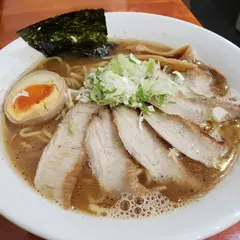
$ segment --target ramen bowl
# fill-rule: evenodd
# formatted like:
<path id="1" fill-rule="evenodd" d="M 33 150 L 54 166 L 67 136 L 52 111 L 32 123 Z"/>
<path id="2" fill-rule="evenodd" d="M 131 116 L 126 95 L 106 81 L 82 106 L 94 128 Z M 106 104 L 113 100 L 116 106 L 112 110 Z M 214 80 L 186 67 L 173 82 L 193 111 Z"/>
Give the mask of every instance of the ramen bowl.
<path id="1" fill-rule="evenodd" d="M 237 189 L 240 178 L 240 161 L 236 162 L 233 168 L 216 187 L 197 201 L 192 202 L 186 206 L 154 217 L 139 219 L 123 220 L 92 216 L 69 210 L 65 210 L 53 203 L 43 198 L 21 178 L 9 160 L 2 142 L 0 148 L 0 213 L 15 224 L 37 235 L 47 239 L 66 240 L 73 240 L 81 238 L 105 240 L 116 239 L 167 239 L 203 239 L 221 231 L 240 220 L 240 193 Z M 174 48 L 187 44 L 191 45 L 201 60 L 221 70 L 228 80 L 233 89 L 240 91 L 239 72 L 240 49 L 225 39 L 205 29 L 183 21 L 163 16 L 143 13 L 126 12 L 106 13 L 109 39 L 137 39 L 166 44 Z M 2 104 L 4 96 L 13 83 L 29 69 L 42 59 L 43 55 L 27 45 L 20 37 L 0 51 L 0 100 Z"/>

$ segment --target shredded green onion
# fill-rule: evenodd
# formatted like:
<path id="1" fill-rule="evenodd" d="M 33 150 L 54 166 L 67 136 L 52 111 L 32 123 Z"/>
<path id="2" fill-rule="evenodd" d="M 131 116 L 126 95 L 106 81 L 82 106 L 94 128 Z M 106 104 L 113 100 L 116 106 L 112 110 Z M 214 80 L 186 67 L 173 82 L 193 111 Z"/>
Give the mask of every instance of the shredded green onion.
<path id="1" fill-rule="evenodd" d="M 147 71 L 148 73 L 153 74 L 155 63 L 154 59 L 150 58 L 147 63 Z"/>
<path id="2" fill-rule="evenodd" d="M 71 136 L 72 135 L 75 133 L 76 129 L 76 124 L 73 119 L 71 119 L 68 124 L 68 132 Z"/>
<path id="3" fill-rule="evenodd" d="M 165 97 L 165 95 L 159 95 L 154 98 L 156 98 L 158 107 L 161 107 L 163 105 Z"/>
<path id="4" fill-rule="evenodd" d="M 163 104 L 165 95 L 169 95 L 171 96 L 176 95 L 179 90 L 178 84 L 173 81 L 170 74 L 167 74 L 162 71 L 159 63 L 157 63 L 151 58 L 147 61 L 141 61 L 135 58 L 132 54 L 128 55 L 119 54 L 108 63 L 107 65 L 102 68 L 93 68 L 90 72 L 85 80 L 84 85 L 80 90 L 77 99 L 83 102 L 88 102 L 92 101 L 100 104 L 114 106 L 125 104 L 124 105 L 134 108 L 140 108 L 145 113 L 149 114 L 155 110 L 147 104 L 153 96 L 157 99 L 159 106 Z"/>

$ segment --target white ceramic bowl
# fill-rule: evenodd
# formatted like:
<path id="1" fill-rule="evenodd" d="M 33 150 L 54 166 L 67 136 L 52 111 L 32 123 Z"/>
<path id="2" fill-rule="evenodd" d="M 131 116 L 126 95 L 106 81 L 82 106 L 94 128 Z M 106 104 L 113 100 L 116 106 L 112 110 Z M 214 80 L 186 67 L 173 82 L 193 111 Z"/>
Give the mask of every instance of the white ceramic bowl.
<path id="1" fill-rule="evenodd" d="M 17 173 L 9 161 L 1 143 L 0 148 L 0 213 L 13 222 L 29 231 L 47 239 L 68 240 L 86 239 L 91 240 L 131 240 L 135 239 L 142 240 L 164 239 L 185 240 L 201 239 L 214 234 L 226 228 L 240 220 L 240 193 L 239 189 L 240 175 L 240 162 L 238 161 L 233 169 L 216 188 L 198 201 L 180 209 L 154 217 L 141 220 L 113 220 L 105 218 L 98 218 L 74 212 L 63 210 L 56 205 L 39 196 Z M 240 49 L 225 39 L 205 29 L 180 20 L 162 16 L 142 13 L 129 13 L 106 13 L 109 34 L 110 38 L 131 38 L 154 41 L 176 47 L 189 43 L 197 52 L 202 60 L 220 69 L 228 79 L 232 87 L 240 91 L 240 75 L 239 71 Z M 20 39 L 18 39 L 0 51 L 0 101 L 11 84 L 29 67 L 43 56 Z"/>

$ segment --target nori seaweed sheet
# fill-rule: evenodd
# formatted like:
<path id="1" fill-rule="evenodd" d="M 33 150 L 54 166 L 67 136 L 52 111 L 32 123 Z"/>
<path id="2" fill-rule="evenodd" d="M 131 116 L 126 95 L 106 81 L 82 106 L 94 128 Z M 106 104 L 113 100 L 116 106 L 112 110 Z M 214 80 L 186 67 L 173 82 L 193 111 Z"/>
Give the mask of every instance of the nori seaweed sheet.
<path id="1" fill-rule="evenodd" d="M 115 45 L 111 43 L 108 43 L 106 22 L 104 13 L 104 9 L 85 9 L 87 10 L 82 10 L 59 15 L 53 18 L 49 18 L 22 29 L 17 32 L 30 46 L 43 53 L 46 57 L 57 56 L 67 53 L 72 53 L 78 56 L 98 56 L 102 57 L 108 55 L 111 50 Z"/>

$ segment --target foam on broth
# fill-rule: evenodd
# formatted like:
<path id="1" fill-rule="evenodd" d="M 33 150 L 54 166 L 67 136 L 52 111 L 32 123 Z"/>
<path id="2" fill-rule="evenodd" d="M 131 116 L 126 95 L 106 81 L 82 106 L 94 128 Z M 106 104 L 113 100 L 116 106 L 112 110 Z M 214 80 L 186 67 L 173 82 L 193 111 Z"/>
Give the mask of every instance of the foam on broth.
<path id="1" fill-rule="evenodd" d="M 238 155 L 239 135 L 239 125 L 237 120 L 232 122 L 228 122 L 220 126 L 223 134 L 230 146 L 230 150 L 227 156 L 222 160 L 220 170 L 212 169 L 206 167 L 202 164 L 183 156 L 182 159 L 184 165 L 202 184 L 201 190 L 195 192 L 191 189 L 185 188 L 181 188 L 173 183 L 167 184 L 165 189 L 160 192 L 155 191 L 147 196 L 135 196 L 127 193 L 123 193 L 119 196 L 113 196 L 103 191 L 100 187 L 96 179 L 92 174 L 91 170 L 86 159 L 83 169 L 77 181 L 72 198 L 72 206 L 74 210 L 99 215 L 107 215 L 116 218 L 145 217 L 160 214 L 184 205 L 213 188 L 216 184 L 231 168 Z M 24 138 L 19 136 L 19 131 L 24 127 L 19 127 L 11 123 L 6 119 L 4 126 L 4 135 L 6 148 L 10 159 L 23 178 L 32 186 L 38 163 L 44 148 L 48 143 L 35 136 Z M 97 59 L 78 59 L 71 56 L 65 56 L 63 59 L 68 65 L 63 64 L 57 59 L 53 59 L 43 64 L 39 63 L 32 71 L 39 69 L 44 69 L 56 72 L 61 76 L 67 77 L 68 66 L 85 65 L 88 69 L 104 60 Z M 159 45 L 147 42 L 132 40 L 118 40 L 119 47 L 115 53 L 128 53 L 130 52 L 126 47 L 133 44 L 143 44 L 156 50 L 161 51 L 168 51 L 171 49 L 164 45 Z M 60 112 L 58 117 L 44 124 L 32 127 L 34 131 L 40 130 L 44 128 L 52 135 L 63 117 Z M 148 183 L 146 172 L 144 170 L 139 176 L 139 180 L 146 188 L 153 189 L 156 187 L 161 187 L 164 185 L 154 182 Z M 135 163 L 139 169 L 143 169 L 143 167 Z M 79 81 L 80 87 L 83 83 Z"/>

